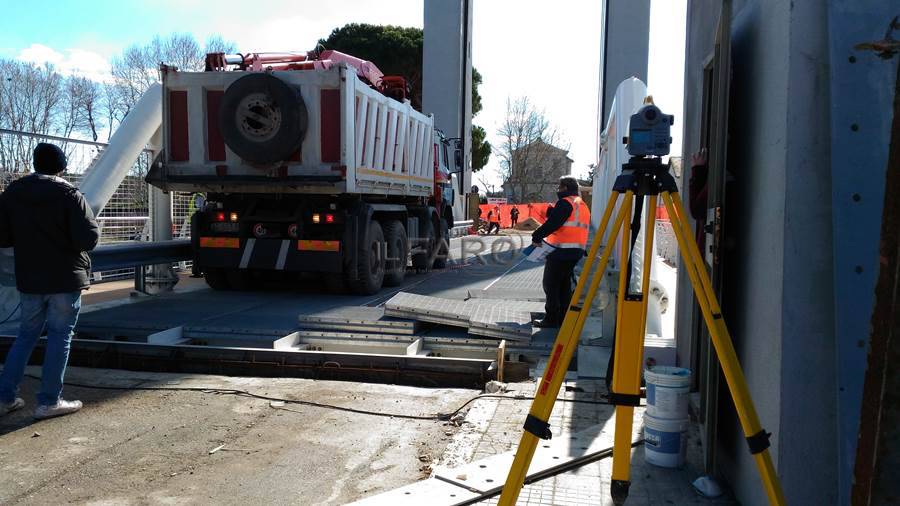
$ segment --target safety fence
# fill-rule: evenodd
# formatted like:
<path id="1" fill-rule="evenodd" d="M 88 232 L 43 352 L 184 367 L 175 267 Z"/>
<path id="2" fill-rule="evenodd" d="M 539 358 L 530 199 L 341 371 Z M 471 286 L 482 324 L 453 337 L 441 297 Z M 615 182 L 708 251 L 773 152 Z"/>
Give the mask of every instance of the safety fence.
<path id="1" fill-rule="evenodd" d="M 658 219 L 656 223 L 655 239 L 657 254 L 665 260 L 668 265 L 677 266 L 678 250 L 677 242 L 671 222 L 667 219 Z"/>
<path id="2" fill-rule="evenodd" d="M 150 211 L 150 188 L 144 179 L 153 161 L 153 153 L 149 150 L 143 150 L 96 220 L 101 228 L 101 244 L 113 244 L 128 241 L 149 241 L 152 228 L 152 217 Z M 0 191 L 4 190 L 12 181 L 30 174 L 32 170 L 31 159 L 34 146 L 41 141 L 60 146 L 67 156 L 67 170 L 61 176 L 77 187 L 86 173 L 108 144 L 80 139 L 37 134 L 19 131 L 0 129 Z M 172 210 L 173 238 L 190 238 L 191 194 L 172 191 Z M 129 278 L 134 275 L 134 268 L 93 272 L 94 282 Z M 186 262 L 178 267 L 187 268 Z"/>

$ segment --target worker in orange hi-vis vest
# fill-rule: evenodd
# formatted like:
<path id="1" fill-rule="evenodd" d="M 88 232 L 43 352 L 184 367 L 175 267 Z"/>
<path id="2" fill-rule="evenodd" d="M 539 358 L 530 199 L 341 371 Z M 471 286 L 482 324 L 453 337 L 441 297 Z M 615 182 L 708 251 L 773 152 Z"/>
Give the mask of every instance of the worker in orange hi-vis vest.
<path id="1" fill-rule="evenodd" d="M 556 248 L 547 255 L 543 276 L 543 287 L 546 298 L 544 318 L 533 322 L 536 327 L 560 327 L 572 295 L 572 279 L 575 266 L 585 254 L 590 224 L 590 210 L 579 195 L 579 184 L 573 176 L 563 176 L 560 180 L 557 194 L 560 200 L 548 211 L 547 220 L 532 235 L 533 245 L 540 247 L 543 241 Z"/>
<path id="2" fill-rule="evenodd" d="M 489 228 L 487 233 L 490 234 L 493 230 L 495 233 L 499 233 L 500 227 L 500 207 L 496 204 L 488 213 Z"/>

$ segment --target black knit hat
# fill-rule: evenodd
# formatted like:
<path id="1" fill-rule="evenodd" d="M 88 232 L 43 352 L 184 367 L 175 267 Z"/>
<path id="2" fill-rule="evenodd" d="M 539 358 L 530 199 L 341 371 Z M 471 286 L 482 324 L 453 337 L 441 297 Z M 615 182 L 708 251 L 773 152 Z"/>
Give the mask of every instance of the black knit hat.
<path id="1" fill-rule="evenodd" d="M 577 180 L 574 176 L 566 175 L 559 178 L 559 188 L 565 188 L 565 191 L 569 192 L 573 192 L 577 194 L 579 191 L 579 185 Z"/>
<path id="2" fill-rule="evenodd" d="M 36 172 L 48 175 L 53 175 L 64 171 L 67 166 L 67 162 L 65 154 L 58 146 L 47 143 L 38 143 L 33 152 L 33 166 Z"/>

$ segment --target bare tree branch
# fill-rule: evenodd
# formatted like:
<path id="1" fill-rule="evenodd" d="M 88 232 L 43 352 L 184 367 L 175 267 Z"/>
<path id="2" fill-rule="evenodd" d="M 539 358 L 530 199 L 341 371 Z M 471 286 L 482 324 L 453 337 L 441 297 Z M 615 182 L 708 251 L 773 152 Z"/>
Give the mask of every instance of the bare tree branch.
<path id="1" fill-rule="evenodd" d="M 567 172 L 569 165 L 561 166 L 567 159 L 564 153 L 568 151 L 569 145 L 557 128 L 550 123 L 543 110 L 538 110 L 526 96 L 515 99 L 508 99 L 506 116 L 498 131 L 503 141 L 495 153 L 500 158 L 501 176 L 505 184 L 511 191 L 513 200 L 519 202 L 531 202 L 545 199 L 541 196 L 549 185 L 556 185 L 555 175 Z"/>

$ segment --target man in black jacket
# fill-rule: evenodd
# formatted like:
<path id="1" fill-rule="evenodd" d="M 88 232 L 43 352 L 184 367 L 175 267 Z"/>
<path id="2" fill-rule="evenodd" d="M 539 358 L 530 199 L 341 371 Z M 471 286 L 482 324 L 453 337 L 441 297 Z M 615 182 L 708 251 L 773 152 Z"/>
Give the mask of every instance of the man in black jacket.
<path id="1" fill-rule="evenodd" d="M 67 401 L 60 398 L 72 334 L 81 306 L 81 291 L 89 287 L 90 261 L 87 252 L 95 247 L 99 239 L 99 228 L 82 194 L 72 185 L 56 175 L 66 170 L 65 154 L 55 145 L 41 143 L 33 150 L 34 173 L 13 182 L 0 196 L 0 247 L 14 247 L 16 283 L 20 295 L 21 321 L 18 335 L 8 353 L 0 379 L 0 416 L 24 406 L 24 400 L 15 396 L 33 349 L 46 326 L 47 338 L 38 403 L 33 416 L 38 419 L 69 414 L 82 408 L 81 401 Z"/>
<path id="2" fill-rule="evenodd" d="M 589 209 L 579 196 L 579 186 L 577 180 L 571 176 L 560 177 L 557 195 L 559 199 L 555 205 L 548 209 L 547 219 L 532 235 L 532 241 L 535 246 L 541 246 L 544 241 L 556 248 L 547 256 L 543 276 L 543 287 L 545 294 L 545 318 L 532 323 L 538 327 L 560 327 L 573 292 L 571 282 L 575 266 L 585 253 L 590 221 Z"/>

